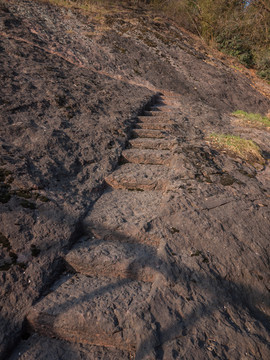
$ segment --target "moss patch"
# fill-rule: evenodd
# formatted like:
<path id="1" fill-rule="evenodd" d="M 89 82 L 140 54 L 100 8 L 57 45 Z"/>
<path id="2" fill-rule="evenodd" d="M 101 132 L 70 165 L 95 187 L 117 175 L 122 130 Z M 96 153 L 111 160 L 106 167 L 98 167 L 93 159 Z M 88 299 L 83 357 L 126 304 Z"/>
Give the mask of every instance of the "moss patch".
<path id="1" fill-rule="evenodd" d="M 29 190 L 24 190 L 20 189 L 22 190 L 18 190 L 15 192 L 15 196 L 16 195 L 19 197 L 27 199 L 30 199 L 32 196 Z"/>
<path id="2" fill-rule="evenodd" d="M 0 169 L 0 181 L 3 182 L 4 182 L 7 176 L 11 175 L 11 172 L 8 170 L 1 168 Z"/>
<path id="3" fill-rule="evenodd" d="M 0 244 L 5 248 L 8 250 L 12 249 L 11 248 L 11 246 L 9 241 L 0 231 Z"/>
<path id="4" fill-rule="evenodd" d="M 6 203 L 10 200 L 11 196 L 10 191 L 10 185 L 6 184 L 0 184 L 0 202 L 4 204 Z"/>
<path id="5" fill-rule="evenodd" d="M 240 110 L 238 110 L 234 112 L 233 111 L 232 115 L 240 119 L 241 119 L 242 123 L 248 126 L 262 128 L 269 130 L 270 130 L 270 120 L 268 117 L 260 115 L 261 114 L 252 113 L 248 113 L 244 111 Z"/>
<path id="6" fill-rule="evenodd" d="M 36 205 L 33 203 L 26 200 L 22 200 L 20 203 L 21 206 L 25 208 L 31 209 L 32 210 L 36 209 Z"/>
<path id="7" fill-rule="evenodd" d="M 201 256 L 202 260 L 203 263 L 207 263 L 207 264 L 209 263 L 209 259 L 204 255 L 202 251 L 198 250 L 195 251 L 195 252 L 191 254 L 191 257 L 197 257 Z"/>
<path id="8" fill-rule="evenodd" d="M 132 189 L 134 188 L 129 188 L 128 191 L 136 191 L 143 192 L 144 190 L 145 189 L 137 188 Z"/>
<path id="9" fill-rule="evenodd" d="M 32 244 L 31 247 L 31 253 L 33 257 L 37 257 L 40 253 L 41 250 L 36 247 L 36 245 Z"/>
<path id="10" fill-rule="evenodd" d="M 172 234 L 179 233 L 180 232 L 177 228 L 173 227 L 172 228 L 171 226 L 170 231 Z"/>
<path id="11" fill-rule="evenodd" d="M 247 140 L 240 137 L 232 135 L 220 134 L 214 133 L 210 135 L 210 141 L 217 150 L 221 150 L 226 151 L 230 155 L 239 157 L 248 162 L 252 164 L 257 163 L 261 164 L 265 164 L 265 161 L 261 153 L 259 146 L 255 144 L 252 140 Z"/>
<path id="12" fill-rule="evenodd" d="M 201 255 L 203 253 L 199 250 L 196 250 L 195 252 L 191 254 L 191 257 L 197 256 L 196 257 Z"/>
<path id="13" fill-rule="evenodd" d="M 158 47 L 157 46 L 157 45 L 154 41 L 149 38 L 142 35 L 139 35 L 138 38 L 140 40 L 146 45 L 149 47 L 154 48 Z"/>
<path id="14" fill-rule="evenodd" d="M 241 169 L 239 170 L 238 170 L 241 174 L 246 176 L 250 178 L 255 178 L 256 177 L 256 173 L 249 173 L 246 171 L 242 169 Z"/>
<path id="15" fill-rule="evenodd" d="M 123 53 L 121 54 L 126 54 L 127 53 L 127 49 L 121 47 L 117 45 L 114 45 L 114 49 L 118 52 Z"/>
<path id="16" fill-rule="evenodd" d="M 240 184 L 238 185 L 243 185 L 245 184 L 231 175 L 227 173 L 222 173 L 220 179 L 220 183 L 224 186 L 230 186 L 234 184 L 235 183 Z"/>
<path id="17" fill-rule="evenodd" d="M 38 200 L 39 200 L 45 203 L 50 201 L 51 200 L 47 197 L 43 195 L 39 195 L 37 196 Z"/>
<path id="18" fill-rule="evenodd" d="M 10 263 L 4 262 L 4 264 L 2 265 L 0 265 L 0 271 L 8 271 L 11 267 L 12 264 Z"/>

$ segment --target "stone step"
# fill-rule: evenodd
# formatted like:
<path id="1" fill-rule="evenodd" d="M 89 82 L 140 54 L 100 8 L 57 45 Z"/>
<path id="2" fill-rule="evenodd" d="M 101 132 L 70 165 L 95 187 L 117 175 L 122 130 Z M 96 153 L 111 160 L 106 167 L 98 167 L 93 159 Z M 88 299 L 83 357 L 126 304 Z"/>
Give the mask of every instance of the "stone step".
<path id="1" fill-rule="evenodd" d="M 166 138 L 168 135 L 169 134 L 165 131 L 160 130 L 144 129 L 134 129 L 133 132 L 133 136 L 143 138 Z"/>
<path id="2" fill-rule="evenodd" d="M 147 282 L 153 282 L 156 278 L 159 272 L 160 264 L 160 259 L 158 259 L 155 248 L 145 245 L 126 243 L 117 241 L 95 240 L 91 240 L 79 241 L 65 257 L 67 264 L 77 272 L 85 275 L 106 277 L 111 278 L 121 278 L 130 279 Z"/>
<path id="3" fill-rule="evenodd" d="M 135 138 L 137 139 L 133 139 L 129 140 L 129 144 L 130 144 L 132 148 L 142 149 L 146 149 L 165 150 L 171 150 L 177 145 L 176 141 L 172 140 L 164 139 L 158 139 L 140 138 Z"/>
<path id="4" fill-rule="evenodd" d="M 137 117 L 140 121 L 145 122 L 154 122 L 152 121 L 159 122 L 166 122 L 174 119 L 176 114 L 167 113 L 163 112 L 155 111 L 145 111 L 143 116 L 139 116 Z M 178 115 L 179 117 L 179 114 Z"/>
<path id="5" fill-rule="evenodd" d="M 86 233 L 92 233 L 96 238 L 128 243 L 135 243 L 138 247 L 141 244 L 146 244 L 155 248 L 159 246 L 160 240 L 158 236 L 147 229 L 149 223 L 159 216 L 162 202 L 162 197 L 155 191 L 139 191 L 117 190 L 108 189 L 95 203 L 90 211 L 85 218 L 82 225 Z"/>
<path id="6" fill-rule="evenodd" d="M 150 121 L 152 122 L 140 122 L 136 124 L 136 128 L 139 129 L 159 130 L 169 131 L 174 129 L 175 125 L 171 123 L 167 122 L 168 123 L 162 123 L 156 122 Z"/>
<path id="7" fill-rule="evenodd" d="M 156 103 L 155 105 L 162 105 L 169 106 L 173 105 L 177 106 L 177 104 L 179 108 L 180 104 L 180 98 L 178 97 L 161 97 Z"/>
<path id="8" fill-rule="evenodd" d="M 144 111 L 144 116 L 151 117 L 155 117 L 170 118 L 172 114 L 169 112 L 165 112 L 156 110 L 152 111 L 154 110 L 150 110 L 148 111 Z"/>
<path id="9" fill-rule="evenodd" d="M 173 104 L 168 105 L 170 104 L 159 103 L 161 104 L 156 104 L 151 107 L 150 110 L 151 111 L 167 112 L 171 112 L 174 111 L 174 112 L 178 110 L 176 106 Z"/>
<path id="10" fill-rule="evenodd" d="M 125 351 L 114 348 L 107 348 L 99 346 L 89 345 L 85 344 L 73 343 L 63 340 L 41 336 L 37 334 L 34 334 L 26 340 L 22 341 L 14 350 L 9 360 L 85 360 L 95 360 L 99 359 L 114 360 L 129 360 L 134 359 L 134 352 Z"/>
<path id="11" fill-rule="evenodd" d="M 162 150 L 142 149 L 127 149 L 122 152 L 122 155 L 125 160 L 131 163 L 140 164 L 164 165 L 168 165 L 170 161 L 171 156 L 171 152 L 166 150 Z"/>
<path id="12" fill-rule="evenodd" d="M 105 178 L 106 183 L 115 189 L 146 190 L 160 190 L 165 189 L 166 185 L 168 182 L 168 174 L 170 171 L 167 167 L 163 167 L 158 165 L 152 165 L 130 164 L 125 164 L 121 166 L 110 175 Z"/>
<path id="13" fill-rule="evenodd" d="M 61 339 L 72 342 L 121 349 L 125 351 L 134 352 L 139 345 L 142 332 L 148 337 L 152 335 L 154 325 L 149 314 L 147 301 L 152 285 L 148 283 L 124 279 L 114 279 L 90 277 L 79 274 L 71 276 L 65 276 L 55 283 L 50 293 L 33 306 L 27 316 L 27 324 L 30 331 L 34 331 L 43 336 Z"/>

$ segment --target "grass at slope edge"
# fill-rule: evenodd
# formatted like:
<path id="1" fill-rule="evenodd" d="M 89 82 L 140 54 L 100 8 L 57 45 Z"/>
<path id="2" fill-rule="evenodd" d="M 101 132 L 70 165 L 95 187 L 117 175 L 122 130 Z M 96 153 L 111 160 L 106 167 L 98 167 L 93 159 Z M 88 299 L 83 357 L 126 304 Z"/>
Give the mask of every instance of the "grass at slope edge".
<path id="1" fill-rule="evenodd" d="M 217 150 L 221 150 L 226 151 L 230 155 L 239 157 L 248 162 L 252 164 L 258 163 L 263 165 L 265 164 L 265 160 L 262 155 L 259 146 L 251 140 L 244 139 L 238 136 L 227 134 L 222 134 L 212 133 L 209 138 L 211 143 Z"/>
<path id="2" fill-rule="evenodd" d="M 263 116 L 259 114 L 253 113 L 248 113 L 244 111 L 240 110 L 238 110 L 234 112 L 233 111 L 232 115 L 242 120 L 242 122 L 246 125 L 253 127 L 265 128 L 268 130 L 270 130 L 270 118 Z"/>

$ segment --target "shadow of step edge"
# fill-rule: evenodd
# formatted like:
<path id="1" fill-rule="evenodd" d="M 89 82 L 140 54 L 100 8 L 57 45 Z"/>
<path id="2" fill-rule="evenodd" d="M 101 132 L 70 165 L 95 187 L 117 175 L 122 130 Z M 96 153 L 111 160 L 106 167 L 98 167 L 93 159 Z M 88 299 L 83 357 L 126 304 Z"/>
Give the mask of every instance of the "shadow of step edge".
<path id="1" fill-rule="evenodd" d="M 134 129 L 132 133 L 132 134 L 134 137 L 145 138 L 159 138 L 159 139 L 168 137 L 168 133 L 166 131 L 160 130 L 142 129 Z"/>
<path id="2" fill-rule="evenodd" d="M 173 111 L 175 112 L 170 111 L 168 112 L 156 110 L 155 111 L 147 110 L 148 111 L 144 111 L 143 115 L 139 116 L 142 117 L 154 117 L 155 119 L 158 118 L 168 119 L 181 115 L 181 111 Z"/>
<path id="3" fill-rule="evenodd" d="M 148 111 L 154 111 L 152 112 L 158 111 L 163 113 L 163 112 L 167 113 L 168 112 L 177 112 L 179 110 L 178 107 L 172 104 L 173 105 L 161 104 L 156 104 L 152 106 L 151 107 Z"/>
<path id="4" fill-rule="evenodd" d="M 110 228 L 106 229 L 101 225 L 90 223 L 84 227 L 87 229 L 89 229 L 96 239 L 107 241 L 117 241 L 123 243 L 135 244 L 138 246 L 142 245 L 146 245 L 153 248 L 158 249 L 160 242 L 160 237 L 155 234 L 143 233 L 140 231 L 134 232 L 134 228 L 129 232 L 127 227 L 124 229 L 118 229 L 117 235 L 114 234 L 115 228 L 110 229 Z"/>
<path id="5" fill-rule="evenodd" d="M 174 116 L 170 114 L 166 113 L 157 112 L 151 113 L 153 112 L 145 112 L 145 115 L 143 116 L 139 116 L 136 118 L 140 121 L 138 122 L 147 123 L 164 123 L 171 124 L 175 122 L 174 119 L 180 114 L 178 114 Z"/>
<path id="6" fill-rule="evenodd" d="M 117 241 L 95 240 L 88 240 L 77 243 L 74 247 L 66 256 L 65 259 L 67 265 L 79 273 L 92 276 L 100 276 L 110 278 L 115 278 L 130 279 L 140 281 L 149 282 L 153 283 L 160 271 L 160 264 L 161 260 L 157 257 L 156 249 L 147 245 L 126 243 Z"/>
<path id="7" fill-rule="evenodd" d="M 137 191 L 154 190 L 164 190 L 169 183 L 168 176 L 169 168 L 158 165 L 153 165 L 133 164 L 129 163 L 121 166 L 111 174 L 105 178 L 106 183 L 110 186 L 115 189 L 125 189 Z"/>
<path id="8" fill-rule="evenodd" d="M 162 165 L 168 165 L 170 164 L 171 156 L 171 152 L 167 150 L 156 150 L 154 151 L 150 149 L 127 149 L 122 152 L 122 156 L 125 160 L 125 161 L 136 164 Z"/>
<path id="9" fill-rule="evenodd" d="M 169 108 L 161 107 L 163 108 L 155 107 L 153 108 L 149 109 L 151 110 L 144 111 L 143 115 L 145 116 L 158 117 L 170 117 L 177 116 L 181 115 L 181 110 L 177 108 Z"/>
<path id="10" fill-rule="evenodd" d="M 177 141 L 169 139 L 158 139 L 140 138 L 137 138 L 129 140 L 129 144 L 132 148 L 143 149 L 163 150 L 172 150 L 178 145 Z"/>
<path id="11" fill-rule="evenodd" d="M 129 360 L 134 359 L 134 353 L 132 353 L 114 348 L 109 348 L 77 343 L 73 343 L 63 340 L 41 336 L 37 334 L 34 334 L 27 339 L 21 342 L 14 350 L 9 360 L 60 360 L 58 359 L 67 360 L 95 360 L 99 359 L 114 360 Z"/>
<path id="12" fill-rule="evenodd" d="M 161 97 L 159 98 L 158 98 L 154 105 L 159 106 L 172 106 L 179 107 L 180 105 L 180 98 L 174 97 Z"/>
<path id="13" fill-rule="evenodd" d="M 149 314 L 147 301 L 151 288 L 151 284 L 132 280 L 122 279 L 118 279 L 98 278 L 77 274 L 72 276 L 66 276 L 60 279 L 51 289 L 50 293 L 33 306 L 27 317 L 27 325 L 29 331 L 38 333 L 43 336 L 61 339 L 71 342 L 107 347 L 111 347 L 134 353 L 141 342 L 142 334 L 146 339 L 153 337 L 153 330 L 156 325 L 152 323 L 151 314 Z"/>

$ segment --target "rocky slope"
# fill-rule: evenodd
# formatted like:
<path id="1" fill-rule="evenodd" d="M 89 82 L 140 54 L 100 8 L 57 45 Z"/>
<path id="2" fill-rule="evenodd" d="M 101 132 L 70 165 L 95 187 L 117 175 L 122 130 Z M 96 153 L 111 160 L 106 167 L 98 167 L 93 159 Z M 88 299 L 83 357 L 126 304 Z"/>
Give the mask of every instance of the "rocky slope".
<path id="1" fill-rule="evenodd" d="M 1 288 L 0 357 L 15 359 L 181 359 L 267 359 L 269 354 L 269 186 L 270 133 L 265 130 L 244 127 L 229 115 L 236 109 L 265 113 L 270 109 L 270 100 L 260 93 L 247 77 L 237 72 L 223 61 L 213 57 L 203 45 L 172 23 L 142 9 L 120 8 L 94 8 L 87 14 L 78 9 L 67 9 L 32 0 L 10 1 L 1 0 L 1 45 L 1 151 L 0 274 Z M 214 149 L 208 141 L 210 132 L 234 133 L 255 141 L 260 147 L 267 163 L 264 167 L 249 163 Z"/>

